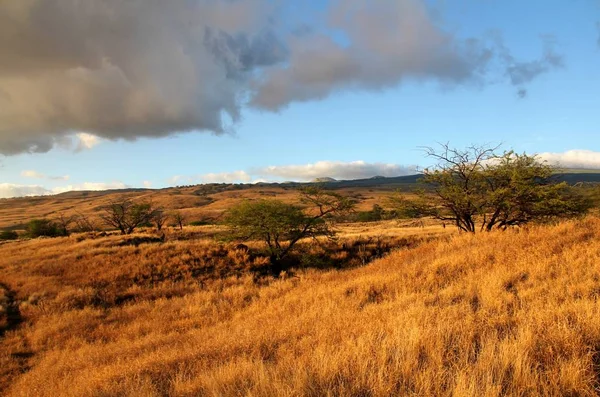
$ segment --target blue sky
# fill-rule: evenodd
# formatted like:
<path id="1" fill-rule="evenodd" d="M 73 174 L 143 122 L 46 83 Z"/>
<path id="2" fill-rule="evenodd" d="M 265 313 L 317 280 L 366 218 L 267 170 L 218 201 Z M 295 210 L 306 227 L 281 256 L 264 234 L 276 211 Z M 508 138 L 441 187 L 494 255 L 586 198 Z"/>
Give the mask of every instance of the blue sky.
<path id="1" fill-rule="evenodd" d="M 596 1 L 487 1 L 428 2 L 425 12 L 436 30 L 450 36 L 456 44 L 472 38 L 487 45 L 500 36 L 502 47 L 508 51 L 515 67 L 535 68 L 531 62 L 542 61 L 548 44 L 561 60 L 560 64 L 539 64 L 534 77 L 523 83 L 513 84 L 503 62 L 488 63 L 486 73 L 477 78 L 440 77 L 440 72 L 427 72 L 411 69 L 405 77 L 388 79 L 378 87 L 377 77 L 360 75 L 337 85 L 325 94 L 308 94 L 308 99 L 295 96 L 275 109 L 269 106 L 253 106 L 243 101 L 239 106 L 240 118 L 229 131 L 217 134 L 200 130 L 181 134 L 171 127 L 156 134 L 168 136 L 148 138 L 144 131 L 129 135 L 111 131 L 103 135 L 102 125 L 90 132 L 80 129 L 67 118 L 65 132 L 48 123 L 49 134 L 56 144 L 46 151 L 24 146 L 0 157 L 0 197 L 56 192 L 72 189 L 96 189 L 131 186 L 167 187 L 172 185 L 211 182 L 252 182 L 258 180 L 309 180 L 316 176 L 346 178 L 410 173 L 415 165 L 426 166 L 428 161 L 418 147 L 449 141 L 453 146 L 504 142 L 504 148 L 543 154 L 549 160 L 559 160 L 565 165 L 600 168 L 600 43 L 600 3 Z M 314 30 L 322 29 L 321 21 L 329 8 L 328 4 L 317 8 L 303 7 L 301 15 L 291 14 L 306 24 L 315 21 Z M 0 150 L 17 142 L 8 128 L 0 129 Z M 333 33 L 333 40 L 343 46 L 352 44 L 344 34 Z M 287 68 L 294 66 L 294 46 L 290 44 L 291 57 L 280 62 Z M 86 140 L 87 146 L 74 134 L 78 131 L 97 136 Z M 11 82 L 0 70 L 0 91 Z M 36 126 L 35 137 L 44 135 L 45 123 Z M 20 137 L 30 133 L 31 129 L 16 125 Z M 48 94 L 33 87 L 29 95 L 42 97 Z M 0 112 L 0 120 L 12 120 L 10 111 Z M 292 95 L 305 95 L 301 85 Z M 356 5 L 361 13 L 360 1 L 348 0 Z M 414 45 L 420 45 L 420 37 L 413 37 Z M 518 95 L 520 89 L 526 91 L 524 98 Z M 368 36 L 369 44 L 379 38 Z M 253 74 L 266 73 L 258 67 Z"/>

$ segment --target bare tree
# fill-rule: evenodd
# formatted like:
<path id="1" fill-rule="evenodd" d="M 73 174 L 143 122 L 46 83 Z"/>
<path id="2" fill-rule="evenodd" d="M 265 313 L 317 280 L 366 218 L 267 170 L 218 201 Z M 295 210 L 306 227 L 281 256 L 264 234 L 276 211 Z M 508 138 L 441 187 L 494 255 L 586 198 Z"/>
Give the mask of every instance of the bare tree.
<path id="1" fill-rule="evenodd" d="M 163 208 L 157 208 L 152 211 L 152 216 L 151 218 L 156 227 L 159 232 L 162 228 L 166 222 L 169 216 L 168 215 L 164 210 Z"/>
<path id="2" fill-rule="evenodd" d="M 74 222 L 75 218 L 73 215 L 66 215 L 65 213 L 61 212 L 59 212 L 55 220 L 56 225 L 57 224 L 61 234 L 65 236 L 69 236 L 70 232 L 70 225 Z"/>
<path id="3" fill-rule="evenodd" d="M 185 222 L 185 217 L 180 211 L 176 211 L 171 214 L 172 218 L 179 227 L 180 230 L 182 230 Z"/>
<path id="4" fill-rule="evenodd" d="M 80 213 L 78 213 L 72 217 L 75 224 L 75 230 L 79 232 L 89 232 L 97 230 L 98 228 L 94 221 L 89 217 Z"/>
<path id="5" fill-rule="evenodd" d="M 122 234 L 130 234 L 138 227 L 144 224 L 150 223 L 153 219 L 154 212 L 151 203 L 146 202 L 140 203 L 135 203 L 126 198 L 120 201 L 113 202 L 103 208 L 100 218 L 108 225 L 120 230 Z"/>

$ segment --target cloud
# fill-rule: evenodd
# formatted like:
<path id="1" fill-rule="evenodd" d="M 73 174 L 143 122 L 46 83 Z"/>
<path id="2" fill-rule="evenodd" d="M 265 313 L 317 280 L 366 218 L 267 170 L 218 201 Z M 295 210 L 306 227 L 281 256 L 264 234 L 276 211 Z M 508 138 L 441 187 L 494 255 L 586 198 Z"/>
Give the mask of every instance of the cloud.
<path id="1" fill-rule="evenodd" d="M 39 185 L 24 185 L 5 183 L 0 183 L 0 198 L 22 197 L 27 196 L 35 196 L 51 194 L 49 190 Z"/>
<path id="2" fill-rule="evenodd" d="M 168 179 L 168 181 L 167 181 L 169 185 L 177 185 L 179 181 L 181 181 L 183 177 L 184 176 L 179 175 L 175 175 Z"/>
<path id="3" fill-rule="evenodd" d="M 80 151 L 90 149 L 99 144 L 101 140 L 97 136 L 87 133 L 77 133 L 76 136 L 78 142 L 76 146 L 75 151 Z"/>
<path id="4" fill-rule="evenodd" d="M 347 0 L 335 2 L 327 16 L 328 28 L 342 33 L 344 39 L 340 40 L 318 29 L 291 39 L 289 46 L 290 56 L 287 64 L 272 66 L 257 83 L 257 92 L 252 103 L 258 107 L 277 110 L 294 101 L 304 101 L 324 98 L 337 91 L 351 89 L 376 90 L 393 86 L 408 78 L 419 79 L 430 79 L 456 83 L 467 81 L 476 75 L 490 58 L 489 50 L 480 47 L 475 40 L 461 41 L 438 27 L 429 14 L 424 2 L 414 0 L 384 1 Z"/>
<path id="5" fill-rule="evenodd" d="M 225 133 L 227 120 L 238 120 L 240 116 L 240 97 L 243 93 L 245 76 L 262 66 L 280 60 L 284 51 L 274 33 L 272 18 L 275 5 L 271 0 L 213 0 L 129 1 L 113 0 L 99 1 L 29 0 L 0 2 L 0 134 L 0 153 L 7 155 L 23 152 L 45 152 L 76 131 L 108 139 L 166 136 L 179 131 L 208 130 L 217 133 Z"/>
<path id="6" fill-rule="evenodd" d="M 274 177 L 297 181 L 309 181 L 317 178 L 328 177 L 345 180 L 367 178 L 377 176 L 393 177 L 397 176 L 415 174 L 416 172 L 416 166 L 402 166 L 397 164 L 375 163 L 369 163 L 362 161 L 345 162 L 337 161 L 320 161 L 312 164 L 298 165 L 272 166 L 255 170 L 255 173 L 265 177 Z"/>
<path id="7" fill-rule="evenodd" d="M 45 175 L 41 174 L 34 170 L 25 170 L 21 172 L 21 176 L 27 177 L 30 178 L 35 178 L 40 179 L 45 177 Z"/>
<path id="8" fill-rule="evenodd" d="M 529 92 L 524 87 L 542 75 L 564 67 L 564 57 L 556 51 L 556 39 L 551 35 L 546 35 L 542 36 L 543 52 L 539 58 L 527 61 L 517 60 L 511 53 L 511 52 L 504 44 L 500 34 L 496 32 L 492 36 L 494 56 L 498 58 L 500 64 L 504 70 L 504 74 L 508 77 L 510 84 L 518 88 L 517 95 L 520 98 L 525 98 Z"/>
<path id="9" fill-rule="evenodd" d="M 152 182 L 150 181 L 143 181 L 143 186 L 146 188 L 151 188 L 152 186 Z"/>
<path id="10" fill-rule="evenodd" d="M 416 174 L 417 166 L 404 166 L 396 164 L 376 163 L 369 163 L 362 161 L 343 162 L 339 161 L 320 161 L 313 163 L 298 165 L 289 165 L 260 167 L 230 172 L 210 173 L 192 176 L 184 176 L 178 175 L 171 177 L 168 181 L 169 185 L 178 185 L 184 182 L 188 184 L 207 183 L 256 183 L 290 181 L 310 181 L 317 178 L 326 177 L 343 180 L 369 178 L 375 176 L 391 177 Z"/>
<path id="11" fill-rule="evenodd" d="M 538 155 L 540 159 L 544 160 L 553 165 L 558 165 L 565 168 L 577 168 L 600 169 L 600 152 L 596 152 L 589 150 L 571 150 L 561 153 L 555 153 L 545 152 Z"/>
<path id="12" fill-rule="evenodd" d="M 85 182 L 80 184 L 61 186 L 51 189 L 52 194 L 56 194 L 71 191 L 98 191 L 118 189 L 126 189 L 132 187 L 119 181 L 109 182 L 111 183 L 97 182 Z"/>
<path id="13" fill-rule="evenodd" d="M 204 174 L 194 178 L 202 183 L 247 183 L 253 181 L 250 175 L 244 171 L 233 171 L 235 172 L 223 173 L 212 173 Z"/>
<path id="14" fill-rule="evenodd" d="M 27 185 L 4 183 L 0 183 L 0 198 L 24 197 L 33 196 L 52 195 L 72 191 L 98 191 L 114 189 L 125 189 L 131 187 L 121 182 L 116 181 L 116 182 L 107 183 L 93 182 L 86 182 L 79 184 L 60 186 L 52 188 L 48 188 L 40 185 Z"/>
<path id="15" fill-rule="evenodd" d="M 65 181 L 70 179 L 70 175 L 58 176 L 49 176 L 42 173 L 40 173 L 34 170 L 24 170 L 21 172 L 21 176 L 29 178 L 40 179 L 61 180 Z"/>
<path id="16" fill-rule="evenodd" d="M 344 90 L 378 90 L 396 86 L 408 79 L 438 81 L 444 84 L 467 84 L 484 81 L 493 61 L 504 63 L 505 78 L 520 87 L 563 63 L 548 43 L 542 59 L 523 62 L 515 59 L 506 48 L 474 38 L 460 38 L 442 28 L 431 15 L 425 0 L 338 0 L 329 2 L 324 11 L 302 6 L 302 15 L 296 15 L 296 2 L 265 0 L 176 0 L 166 1 L 78 0 L 0 1 L 0 154 L 8 155 L 26 152 L 45 152 L 56 146 L 68 147 L 73 136 L 77 139 L 76 150 L 91 148 L 102 139 L 135 139 L 139 137 L 160 137 L 188 131 L 210 131 L 216 134 L 227 133 L 240 120 L 241 108 L 248 103 L 261 109 L 278 110 L 293 102 L 321 99 Z"/>

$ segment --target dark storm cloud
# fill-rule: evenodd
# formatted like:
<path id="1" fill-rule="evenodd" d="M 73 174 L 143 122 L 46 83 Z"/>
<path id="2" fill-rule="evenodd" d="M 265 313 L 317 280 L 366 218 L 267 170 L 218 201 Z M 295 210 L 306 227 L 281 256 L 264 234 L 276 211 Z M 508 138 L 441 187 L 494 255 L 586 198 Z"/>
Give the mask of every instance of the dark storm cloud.
<path id="1" fill-rule="evenodd" d="M 462 42 L 441 30 L 433 23 L 424 4 L 418 1 L 381 1 L 348 0 L 336 2 L 327 15 L 328 28 L 344 34 L 339 39 L 315 30 L 293 37 L 289 42 L 290 59 L 286 65 L 277 65 L 270 68 L 255 82 L 256 93 L 252 105 L 271 110 L 279 109 L 294 101 L 304 101 L 324 98 L 336 91 L 351 89 L 376 90 L 396 85 L 406 78 L 431 79 L 458 83 L 471 79 L 484 68 L 490 54 L 488 50 L 479 46 L 476 40 Z"/>
<path id="2" fill-rule="evenodd" d="M 548 45 L 542 59 L 525 62 L 514 59 L 507 49 L 488 45 L 477 39 L 462 40 L 443 30 L 434 22 L 424 2 L 417 0 L 333 0 L 325 13 L 303 16 L 295 26 L 283 29 L 282 10 L 291 3 L 275 0 L 21 0 L 0 2 L 0 155 L 47 151 L 56 146 L 62 146 L 76 134 L 89 134 L 108 139 L 135 139 L 139 137 L 158 137 L 195 129 L 221 134 L 240 119 L 240 109 L 246 102 L 261 109 L 278 110 L 292 102 L 320 99 L 344 90 L 377 90 L 395 86 L 408 79 L 438 81 L 443 84 L 485 82 L 492 62 L 501 62 L 511 83 L 524 90 L 522 86 L 562 64 L 562 59 Z"/>
<path id="3" fill-rule="evenodd" d="M 226 120 L 239 120 L 241 82 L 245 73 L 277 61 L 283 56 L 282 46 L 270 30 L 272 25 L 267 18 L 273 8 L 273 2 L 260 0 L 232 1 L 197 1 L 183 0 L 161 1 L 131 0 L 29 0 L 0 2 L 0 149 L 0 153 L 11 154 L 27 151 L 47 152 L 65 136 L 78 132 L 86 132 L 110 139 L 164 136 L 175 132 L 199 129 L 222 133 L 226 128 Z"/>
<path id="4" fill-rule="evenodd" d="M 564 57 L 555 50 L 555 40 L 553 36 L 547 35 L 542 37 L 543 53 L 539 58 L 527 61 L 518 60 L 513 56 L 508 48 L 504 45 L 500 36 L 494 37 L 494 48 L 495 54 L 504 69 L 504 73 L 508 77 L 511 84 L 518 88 L 517 95 L 521 98 L 527 97 L 527 91 L 524 87 L 540 76 L 564 67 Z"/>

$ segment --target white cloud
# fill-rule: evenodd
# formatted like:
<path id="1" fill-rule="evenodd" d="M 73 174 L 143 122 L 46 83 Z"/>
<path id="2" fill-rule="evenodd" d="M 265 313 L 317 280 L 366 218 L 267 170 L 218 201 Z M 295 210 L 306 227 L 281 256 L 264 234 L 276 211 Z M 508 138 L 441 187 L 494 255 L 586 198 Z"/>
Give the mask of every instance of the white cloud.
<path id="1" fill-rule="evenodd" d="M 546 161 L 550 164 L 566 168 L 579 168 L 600 169 L 600 152 L 596 152 L 589 150 L 570 150 L 562 153 L 553 153 L 547 152 L 538 154 L 539 158 Z"/>
<path id="2" fill-rule="evenodd" d="M 90 149 L 99 144 L 101 140 L 97 136 L 84 132 L 75 134 L 78 141 L 75 151 L 80 151 Z"/>
<path id="3" fill-rule="evenodd" d="M 411 175 L 417 173 L 416 166 L 405 166 L 387 163 L 369 163 L 362 161 L 343 162 L 339 161 L 321 161 L 313 163 L 298 165 L 273 166 L 228 172 L 203 174 L 194 176 L 175 175 L 167 180 L 170 185 L 176 185 L 186 182 L 190 184 L 205 183 L 262 183 L 286 181 L 310 181 L 317 178 L 328 177 L 340 180 L 346 180 L 368 178 L 376 176 L 392 177 L 406 175 Z"/>
<path id="4" fill-rule="evenodd" d="M 49 188 L 39 185 L 25 185 L 5 183 L 0 183 L 0 198 L 25 197 L 32 196 L 49 195 L 58 194 L 70 191 L 98 191 L 114 189 L 125 189 L 130 187 L 122 182 L 117 181 L 108 183 L 96 182 L 86 182 L 79 184 L 68 185 Z"/>
<path id="5" fill-rule="evenodd" d="M 45 175 L 37 172 L 38 171 L 32 170 L 24 170 L 21 172 L 21 176 L 30 178 L 34 178 L 41 179 L 45 177 Z"/>
<path id="6" fill-rule="evenodd" d="M 145 188 L 149 188 L 152 187 L 152 182 L 150 181 L 145 180 L 147 181 L 143 181 L 143 185 Z"/>
<path id="7" fill-rule="evenodd" d="M 180 175 L 175 175 L 168 179 L 169 186 L 170 185 L 176 185 L 182 178 L 182 176 Z"/>
<path id="8" fill-rule="evenodd" d="M 39 185 L 22 185 L 6 183 L 0 183 L 0 198 L 22 197 L 29 196 L 35 196 L 51 194 L 49 190 Z"/>
<path id="9" fill-rule="evenodd" d="M 404 166 L 396 164 L 382 163 L 369 163 L 362 161 L 343 162 L 339 161 L 320 161 L 315 163 L 302 165 L 270 166 L 256 170 L 256 174 L 259 174 L 264 177 L 276 177 L 291 180 L 308 181 L 316 178 L 327 177 L 344 180 L 368 178 L 375 176 L 393 177 L 397 176 L 415 174 L 416 170 L 416 166 Z"/>
<path id="10" fill-rule="evenodd" d="M 52 194 L 56 194 L 71 191 L 98 191 L 116 189 L 125 189 L 131 187 L 122 182 L 116 181 L 114 182 L 107 183 L 99 182 L 85 182 L 81 184 L 69 185 L 64 186 L 56 187 L 52 189 Z"/>
<path id="11" fill-rule="evenodd" d="M 60 180 L 65 180 L 63 181 L 69 180 L 70 176 L 69 175 L 59 176 L 49 176 L 45 174 L 37 172 L 38 171 L 32 170 L 24 170 L 21 172 L 21 176 L 29 178 L 41 179 Z"/>
<path id="12" fill-rule="evenodd" d="M 243 171 L 233 171 L 235 172 L 214 173 L 210 173 L 201 175 L 196 178 L 202 183 L 235 183 L 242 182 L 247 183 L 253 180 L 247 172 Z"/>

